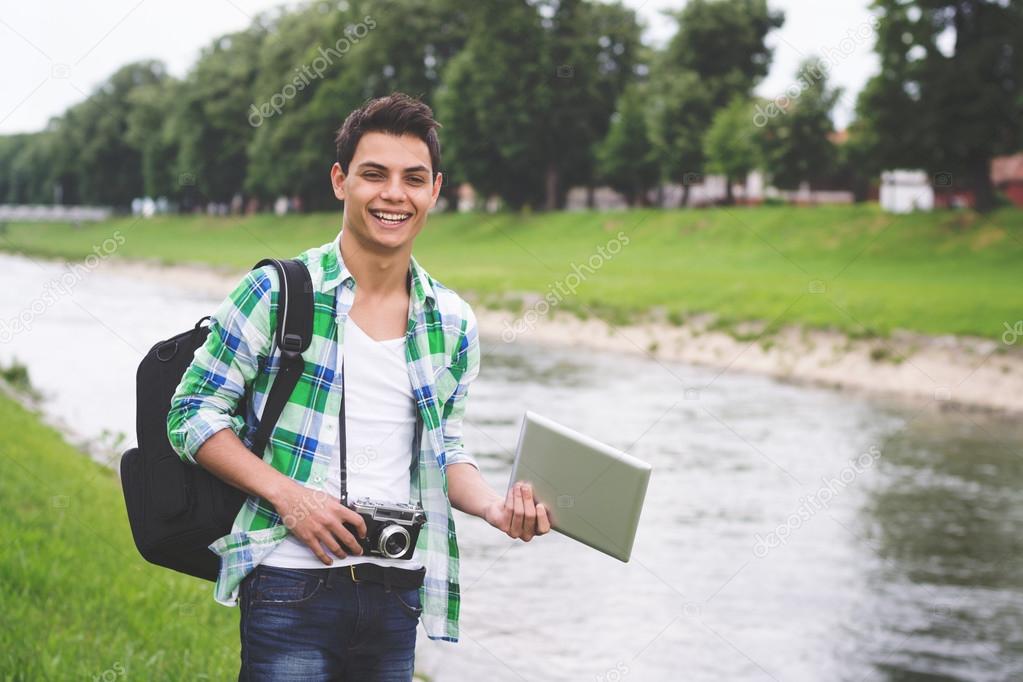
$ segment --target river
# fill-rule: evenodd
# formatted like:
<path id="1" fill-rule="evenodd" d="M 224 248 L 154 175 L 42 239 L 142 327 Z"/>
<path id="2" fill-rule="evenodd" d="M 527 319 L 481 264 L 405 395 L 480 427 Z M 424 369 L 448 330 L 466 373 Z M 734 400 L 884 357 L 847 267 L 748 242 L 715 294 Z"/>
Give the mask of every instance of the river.
<path id="1" fill-rule="evenodd" d="M 416 667 L 436 682 L 527 680 L 771 680 L 784 681 L 1023 680 L 1023 427 L 1017 419 L 784 383 L 770 378 L 645 359 L 530 345 L 528 337 L 512 345 L 484 338 L 482 374 L 473 386 L 464 437 L 494 488 L 505 489 L 523 410 L 534 410 L 651 462 L 653 473 L 632 560 L 624 564 L 554 533 L 527 543 L 510 540 L 476 518 L 457 515 L 462 577 L 461 643 L 430 642 L 420 630 Z M 148 348 L 212 311 L 220 300 L 186 286 L 170 290 L 165 281 L 129 275 L 101 263 L 61 293 L 51 286 L 68 270 L 56 262 L 0 254 L 0 361 L 27 364 L 33 384 L 45 394 L 44 412 L 102 461 L 115 462 L 118 451 L 134 442 L 135 368 Z M 10 321 L 19 316 L 29 324 L 14 332 Z"/>

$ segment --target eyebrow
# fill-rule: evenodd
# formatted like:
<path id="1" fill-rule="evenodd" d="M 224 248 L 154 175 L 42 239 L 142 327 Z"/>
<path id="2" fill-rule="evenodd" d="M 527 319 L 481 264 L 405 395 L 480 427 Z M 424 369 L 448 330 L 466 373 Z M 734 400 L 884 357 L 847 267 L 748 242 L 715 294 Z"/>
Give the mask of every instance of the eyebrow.
<path id="1" fill-rule="evenodd" d="M 389 169 L 382 164 L 371 161 L 367 161 L 359 164 L 358 168 L 364 168 L 368 167 L 385 171 Z M 422 165 L 415 166 L 404 168 L 404 173 L 426 172 L 428 173 L 430 169 Z"/>

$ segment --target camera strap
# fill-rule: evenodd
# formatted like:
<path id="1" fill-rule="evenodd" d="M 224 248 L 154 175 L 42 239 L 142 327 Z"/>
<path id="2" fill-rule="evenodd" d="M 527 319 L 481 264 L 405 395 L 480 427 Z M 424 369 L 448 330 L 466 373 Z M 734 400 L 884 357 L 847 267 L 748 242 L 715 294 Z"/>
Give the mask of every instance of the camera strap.
<path id="1" fill-rule="evenodd" d="M 340 422 L 339 427 L 340 473 L 340 501 L 343 506 L 347 506 L 348 502 L 347 479 L 347 466 L 346 421 L 345 403 L 346 401 L 346 392 L 344 384 L 344 362 L 342 358 L 341 369 L 341 388 L 342 392 L 339 418 Z"/>

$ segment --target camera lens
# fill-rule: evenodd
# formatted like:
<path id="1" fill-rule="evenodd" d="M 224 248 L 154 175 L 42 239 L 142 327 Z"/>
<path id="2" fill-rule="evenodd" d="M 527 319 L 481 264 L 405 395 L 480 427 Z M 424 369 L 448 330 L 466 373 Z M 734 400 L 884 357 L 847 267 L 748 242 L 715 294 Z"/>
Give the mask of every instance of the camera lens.
<path id="1" fill-rule="evenodd" d="M 410 543 L 410 536 L 403 526 L 392 524 L 383 529 L 380 533 L 378 547 L 382 555 L 388 558 L 400 558 L 407 550 Z"/>

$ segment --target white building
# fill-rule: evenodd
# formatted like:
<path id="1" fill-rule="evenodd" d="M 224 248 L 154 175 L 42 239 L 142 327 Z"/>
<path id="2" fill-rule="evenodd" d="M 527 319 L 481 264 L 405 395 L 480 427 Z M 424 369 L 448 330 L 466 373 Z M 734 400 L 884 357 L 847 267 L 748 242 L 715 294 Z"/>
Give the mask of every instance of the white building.
<path id="1" fill-rule="evenodd" d="M 908 213 L 914 211 L 931 211 L 934 207 L 934 190 L 930 180 L 930 176 L 924 170 L 912 170 L 900 169 L 882 172 L 879 199 L 882 210 L 894 213 Z"/>

